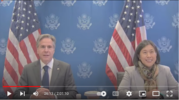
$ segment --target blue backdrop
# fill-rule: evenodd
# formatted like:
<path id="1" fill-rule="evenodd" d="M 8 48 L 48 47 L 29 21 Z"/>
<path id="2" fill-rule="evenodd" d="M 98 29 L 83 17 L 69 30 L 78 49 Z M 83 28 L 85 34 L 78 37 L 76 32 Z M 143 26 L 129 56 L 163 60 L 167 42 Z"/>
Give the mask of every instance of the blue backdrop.
<path id="1" fill-rule="evenodd" d="M 48 1 L 41 0 L 35 1 L 36 9 L 41 27 L 42 34 L 47 33 L 54 35 L 57 39 L 56 50 L 54 58 L 64 61 L 70 64 L 72 69 L 75 82 L 77 86 L 78 92 L 81 93 L 83 98 L 85 98 L 84 93 L 85 91 L 96 90 L 100 91 L 104 90 L 107 91 L 107 96 L 104 98 L 115 98 L 110 95 L 114 89 L 114 88 L 111 82 L 107 76 L 105 72 L 108 50 L 109 43 L 116 24 L 116 22 L 119 18 L 124 4 L 123 0 L 118 1 L 114 0 L 105 0 L 95 1 L 97 0 L 83 1 L 72 0 Z M 176 0 L 153 0 L 151 1 L 143 1 L 144 18 L 147 31 L 147 39 L 152 40 L 157 46 L 160 52 L 161 59 L 161 63 L 170 67 L 173 75 L 178 80 L 178 35 L 179 22 L 178 1 Z M 6 1 L 0 2 L 0 80 L 2 80 L 3 74 L 5 55 L 6 47 L 11 21 L 12 13 L 14 5 L 14 1 Z M 5 98 L 5 94 L 0 93 L 1 98 Z M 0 92 L 3 92 L 1 87 Z M 1 82 L 0 86 L 2 86 Z"/>

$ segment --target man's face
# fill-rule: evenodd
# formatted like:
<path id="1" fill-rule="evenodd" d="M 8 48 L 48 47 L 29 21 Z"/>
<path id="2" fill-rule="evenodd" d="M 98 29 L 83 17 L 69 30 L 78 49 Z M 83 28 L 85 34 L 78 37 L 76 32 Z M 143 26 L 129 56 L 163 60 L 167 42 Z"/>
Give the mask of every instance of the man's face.
<path id="1" fill-rule="evenodd" d="M 43 38 L 40 42 L 38 48 L 37 47 L 37 52 L 40 58 L 44 64 L 48 64 L 52 59 L 55 51 L 55 46 L 54 48 L 53 41 L 49 38 Z"/>

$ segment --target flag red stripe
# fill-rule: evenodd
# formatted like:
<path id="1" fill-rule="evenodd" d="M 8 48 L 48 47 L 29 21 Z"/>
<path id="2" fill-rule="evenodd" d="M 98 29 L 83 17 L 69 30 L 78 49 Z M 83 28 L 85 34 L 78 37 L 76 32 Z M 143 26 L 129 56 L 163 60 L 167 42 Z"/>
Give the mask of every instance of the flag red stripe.
<path id="1" fill-rule="evenodd" d="M 3 86 L 6 85 L 7 87 L 8 84 L 4 78 L 4 76 L 2 80 Z M 12 94 L 12 89 L 9 87 L 3 89 L 6 91 L 11 91 Z"/>
<path id="2" fill-rule="evenodd" d="M 29 41 L 33 50 L 33 51 L 35 54 L 38 59 L 38 55 L 36 51 L 37 51 L 36 45 L 36 41 L 33 35 L 34 34 L 29 34 L 28 39 L 29 37 Z"/>
<path id="3" fill-rule="evenodd" d="M 132 64 L 132 59 L 128 50 L 126 47 L 126 46 L 123 41 L 119 35 L 121 33 L 117 34 L 119 33 L 115 30 L 117 29 L 114 29 L 113 36 L 113 37 L 117 44 L 123 54 L 125 58 L 128 63 L 129 66 L 133 65 Z"/>
<path id="4" fill-rule="evenodd" d="M 16 60 L 18 64 L 19 73 L 21 74 L 23 69 L 23 67 L 19 60 L 19 55 L 17 54 L 19 54 L 14 46 L 8 38 L 8 45 L 7 45 L 9 50 L 13 56 Z M 7 67 L 8 67 L 8 66 L 7 65 Z"/>
<path id="5" fill-rule="evenodd" d="M 124 71 L 124 70 L 120 62 L 119 61 L 119 60 L 116 54 L 110 44 L 109 49 L 109 51 L 108 51 L 111 58 L 115 64 L 117 69 L 119 70 L 117 71 Z M 113 67 L 115 67 L 114 65 Z"/>
<path id="6" fill-rule="evenodd" d="M 133 48 L 135 51 L 135 40 L 131 42 Z"/>
<path id="7" fill-rule="evenodd" d="M 19 44 L 20 47 L 22 52 L 23 52 L 24 55 L 27 61 L 27 63 L 31 63 L 31 62 L 28 51 L 27 52 L 27 48 L 25 42 L 22 40 Z"/>
<path id="8" fill-rule="evenodd" d="M 6 69 L 8 73 L 12 73 L 10 75 L 15 83 L 16 83 L 17 86 L 18 82 L 18 76 L 14 69 L 13 69 L 11 65 L 7 60 L 5 57 L 5 64 L 4 64 Z"/>
<path id="9" fill-rule="evenodd" d="M 41 29 L 38 29 L 39 35 L 41 34 Z"/>
<path id="10" fill-rule="evenodd" d="M 117 79 L 116 79 L 114 74 L 109 67 L 107 63 L 106 68 L 106 73 L 109 78 L 114 86 L 115 86 L 116 91 L 117 89 L 118 86 L 117 85 Z"/>
<path id="11" fill-rule="evenodd" d="M 4 78 L 3 76 L 2 81 L 3 86 L 6 85 L 8 85 L 5 79 Z"/>
<path id="12" fill-rule="evenodd" d="M 140 31 L 140 27 L 139 27 L 137 28 L 136 29 L 136 36 L 137 46 L 142 40 Z"/>

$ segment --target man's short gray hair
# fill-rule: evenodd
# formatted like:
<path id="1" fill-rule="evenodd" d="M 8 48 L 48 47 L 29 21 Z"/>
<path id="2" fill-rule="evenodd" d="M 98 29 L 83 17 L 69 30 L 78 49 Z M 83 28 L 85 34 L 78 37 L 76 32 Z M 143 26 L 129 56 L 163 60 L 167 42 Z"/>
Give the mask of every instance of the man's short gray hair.
<path id="1" fill-rule="evenodd" d="M 39 46 L 40 41 L 45 38 L 50 38 L 53 42 L 54 48 L 55 46 L 56 40 L 54 36 L 49 34 L 41 34 L 38 38 L 36 44 L 37 49 Z"/>

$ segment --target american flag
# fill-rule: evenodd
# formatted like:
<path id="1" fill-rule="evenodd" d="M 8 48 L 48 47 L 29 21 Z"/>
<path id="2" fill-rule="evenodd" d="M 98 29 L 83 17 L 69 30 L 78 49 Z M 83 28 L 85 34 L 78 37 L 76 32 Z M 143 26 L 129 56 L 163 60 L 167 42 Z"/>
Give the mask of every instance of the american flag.
<path id="1" fill-rule="evenodd" d="M 127 0 L 125 3 L 122 13 L 119 20 L 118 20 L 115 28 L 110 42 L 107 60 L 106 71 L 106 73 L 109 78 L 115 87 L 116 90 L 117 88 L 117 72 L 123 72 L 125 67 L 134 65 L 133 64 L 132 61 L 135 50 L 135 49 L 140 42 L 145 39 L 146 39 L 146 31 L 144 23 L 142 6 L 142 1 L 138 0 Z"/>
<path id="2" fill-rule="evenodd" d="M 36 51 L 36 41 L 38 37 L 41 33 L 40 27 L 37 14 L 35 11 L 34 3 L 33 0 L 29 0 L 25 1 L 19 0 L 20 1 L 15 1 L 15 4 L 12 16 L 12 20 L 10 29 L 9 30 L 9 34 L 7 46 L 5 61 L 4 68 L 3 77 L 3 81 L 2 79 L 3 86 L 17 86 L 21 74 L 24 66 L 25 65 L 32 62 L 37 60 L 39 58 Z M 9 87 L 4 87 L 4 91 L 6 92 L 8 91 L 12 93 L 15 91 L 15 88 Z"/>

